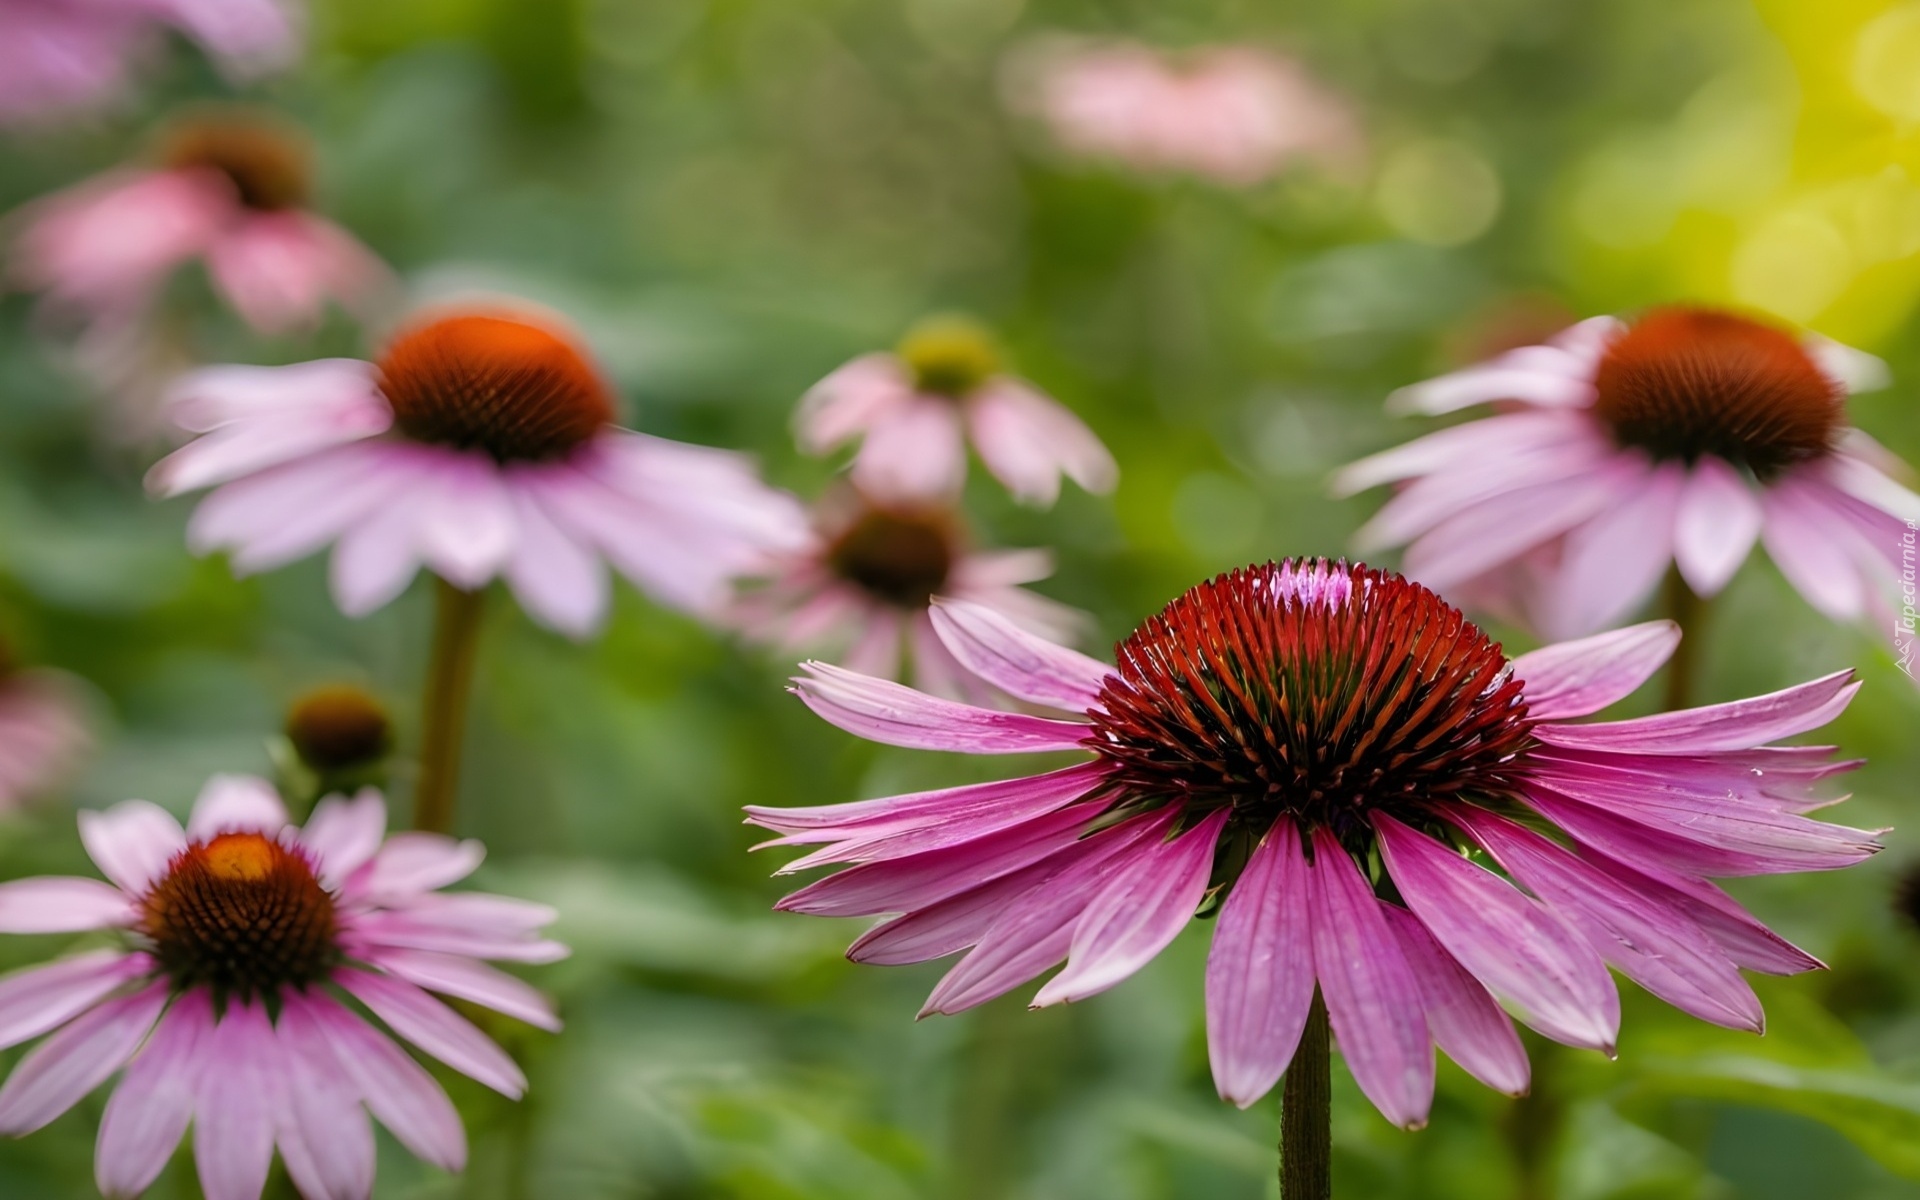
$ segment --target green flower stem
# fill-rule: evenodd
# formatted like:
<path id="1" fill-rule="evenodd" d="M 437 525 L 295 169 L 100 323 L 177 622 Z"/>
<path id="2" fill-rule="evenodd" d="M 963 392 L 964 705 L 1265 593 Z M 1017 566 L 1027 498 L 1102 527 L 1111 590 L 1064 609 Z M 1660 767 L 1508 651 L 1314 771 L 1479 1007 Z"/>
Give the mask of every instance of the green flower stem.
<path id="1" fill-rule="evenodd" d="M 1280 1193 L 1283 1200 L 1329 1200 L 1331 1194 L 1330 1038 L 1326 1008 L 1317 988 L 1302 1037 L 1284 1077 L 1281 1119 L 1280 1158 Z"/>
<path id="2" fill-rule="evenodd" d="M 1667 667 L 1663 710 L 1668 712 L 1693 706 L 1697 672 L 1709 605 L 1692 590 L 1676 568 L 1670 568 L 1665 584 L 1663 597 L 1665 612 L 1681 629 L 1682 639 Z"/>
<path id="3" fill-rule="evenodd" d="M 414 829 L 448 834 L 453 826 L 467 707 L 484 601 L 484 590 L 466 591 L 436 578 L 436 613 L 433 643 L 423 697 L 419 770 L 414 801 Z"/>

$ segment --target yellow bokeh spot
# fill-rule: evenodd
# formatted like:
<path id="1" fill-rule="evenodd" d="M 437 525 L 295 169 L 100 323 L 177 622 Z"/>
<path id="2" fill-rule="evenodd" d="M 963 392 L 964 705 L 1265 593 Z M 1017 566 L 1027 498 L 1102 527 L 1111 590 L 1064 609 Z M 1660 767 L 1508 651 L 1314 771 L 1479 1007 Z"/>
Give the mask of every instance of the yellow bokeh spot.
<path id="1" fill-rule="evenodd" d="M 1863 99 L 1882 112 L 1903 120 L 1920 120 L 1920 4 L 1906 4 L 1881 14 L 1862 29 L 1855 44 L 1851 80 Z"/>

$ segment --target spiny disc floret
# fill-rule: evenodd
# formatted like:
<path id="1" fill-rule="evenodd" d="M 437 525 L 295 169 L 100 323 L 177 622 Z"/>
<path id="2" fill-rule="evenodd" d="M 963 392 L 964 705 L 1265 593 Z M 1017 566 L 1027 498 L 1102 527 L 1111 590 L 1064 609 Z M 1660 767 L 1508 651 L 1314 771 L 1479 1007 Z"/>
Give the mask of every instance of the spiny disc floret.
<path id="1" fill-rule="evenodd" d="M 1531 739 L 1521 681 L 1513 679 L 1500 647 L 1431 591 L 1394 574 L 1342 563 L 1292 560 L 1234 571 L 1202 584 L 1173 601 L 1117 647 L 1117 673 L 1108 678 L 1092 718 L 1091 747 L 1114 764 L 1113 788 L 1124 796 L 1177 802 L 1199 816 L 1225 806 L 1231 810 L 1230 831 L 1260 835 L 1282 814 L 1345 834 L 1362 831 L 1369 810 L 1405 813 L 1432 799 L 1512 796 L 1516 758 Z"/>
<path id="2" fill-rule="evenodd" d="M 1652 310 L 1614 340 L 1606 350 L 1597 369 L 1595 412 L 1622 445 L 1640 448 L 1655 457 L 1694 461 L 1709 454 L 1748 468 L 1763 479 L 1827 451 L 1840 432 L 1844 416 L 1842 389 L 1818 367 L 1800 340 L 1788 331 L 1739 315 L 1715 310 L 1677 307 Z"/>
<path id="3" fill-rule="evenodd" d="M 391 405 L 397 429 L 414 440 L 485 452 L 500 462 L 545 460 L 563 456 L 588 440 L 614 419 L 614 405 L 609 389 L 585 354 L 572 341 L 540 323 L 499 315 L 461 312 L 411 326 L 394 339 L 379 363 L 382 391 Z"/>
<path id="4" fill-rule="evenodd" d="M 322 980 L 339 960 L 336 905 L 303 853 L 257 833 L 225 833 L 182 849 L 144 898 L 139 926 L 162 970 L 182 987 L 207 986 L 219 997 L 271 995 L 288 986 L 303 987 Z"/>

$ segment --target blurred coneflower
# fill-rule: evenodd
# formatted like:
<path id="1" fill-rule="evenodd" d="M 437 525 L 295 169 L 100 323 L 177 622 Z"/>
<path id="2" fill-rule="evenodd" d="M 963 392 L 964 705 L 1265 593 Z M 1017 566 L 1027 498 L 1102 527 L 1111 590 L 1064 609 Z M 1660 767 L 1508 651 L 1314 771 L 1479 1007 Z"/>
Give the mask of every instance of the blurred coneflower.
<path id="1" fill-rule="evenodd" d="M 285 64 L 297 50 L 297 31 L 290 5 L 280 0 L 0 0 L 0 124 L 38 124 L 111 99 L 167 29 L 184 34 L 202 46 L 229 77 L 240 81 Z"/>
<path id="2" fill-rule="evenodd" d="M 954 661 L 934 631 L 930 604 L 941 595 L 976 602 L 1050 641 L 1072 642 L 1084 627 L 1084 614 L 1019 586 L 1048 577 L 1053 568 L 1052 554 L 1040 549 L 979 550 L 970 543 L 961 514 L 946 503 L 876 503 L 849 486 L 832 492 L 818 505 L 812 541 L 780 562 L 764 587 L 742 593 L 734 619 L 750 636 L 791 650 L 810 651 L 864 674 L 897 679 L 908 661 L 918 688 L 936 694 L 962 694 L 985 701 L 990 692 Z"/>
<path id="3" fill-rule="evenodd" d="M 495 1042 L 429 992 L 438 992 L 554 1031 L 560 1025 L 549 1003 L 529 985 L 480 961 L 546 962 L 564 956 L 566 948 L 539 935 L 555 914 L 543 906 L 493 895 L 438 893 L 472 872 L 483 854 L 478 844 L 420 832 L 385 838 L 386 807 L 376 790 L 324 800 L 303 828 L 292 825 L 272 788 L 257 778 L 218 775 L 202 791 L 185 830 L 164 810 L 139 800 L 80 815 L 81 840 L 107 879 L 35 878 L 0 884 L 0 932 L 37 934 L 97 931 L 120 934 L 121 942 L 0 978 L 0 1046 L 51 1034 L 19 1062 L 0 1090 L 0 1131 L 19 1137 L 45 1126 L 125 1067 L 102 1116 L 96 1155 L 96 1182 L 108 1197 L 135 1197 L 155 1181 L 190 1125 L 201 1186 L 209 1200 L 253 1200 L 262 1193 L 276 1146 L 293 1183 L 307 1197 L 367 1198 L 376 1166 L 369 1112 L 415 1155 L 452 1172 L 463 1168 L 467 1145 L 460 1118 L 439 1085 L 394 1039 L 399 1038 L 510 1098 L 522 1095 L 525 1075 Z"/>
<path id="4" fill-rule="evenodd" d="M 190 261 L 202 261 L 218 294 L 252 327 L 270 334 L 317 323 L 332 300 L 364 315 L 390 283 L 388 268 L 347 232 L 311 210 L 311 151 L 302 133 L 276 118 L 246 109 L 205 109 L 173 122 L 162 135 L 153 165 L 115 171 L 38 201 L 22 213 L 11 270 L 16 284 L 42 293 L 51 312 L 77 315 L 96 326 L 121 327 L 144 314 L 171 273 Z"/>
<path id="5" fill-rule="evenodd" d="M 796 433 L 804 451 L 822 455 L 858 438 L 860 443 L 851 478 L 869 496 L 896 502 L 940 501 L 955 495 L 965 479 L 969 438 L 989 471 L 1022 502 L 1046 507 L 1057 499 L 1063 474 L 1091 492 L 1109 492 L 1117 481 L 1117 469 L 1107 449 L 1076 415 L 1029 384 L 1005 373 L 996 341 L 984 327 L 966 318 L 948 316 L 926 319 L 907 333 L 894 353 L 864 354 L 836 370 L 807 392 L 796 416 Z"/>
<path id="6" fill-rule="evenodd" d="M 1142 968 L 1200 912 L 1218 912 L 1206 979 L 1209 1051 L 1220 1095 L 1248 1106 L 1288 1073 L 1287 1104 L 1321 1072 L 1330 1027 L 1360 1088 L 1394 1124 L 1418 1127 L 1429 1115 L 1435 1042 L 1477 1079 L 1509 1094 L 1527 1090 L 1528 1062 L 1501 1004 L 1552 1040 L 1612 1052 L 1620 1013 L 1609 965 L 1682 1010 L 1718 1025 L 1759 1031 L 1762 1008 L 1737 968 L 1792 974 L 1819 965 L 1751 917 L 1706 878 L 1850 866 L 1879 849 L 1872 833 L 1806 819 L 1822 779 L 1856 764 L 1832 762 L 1832 748 L 1769 745 L 1831 721 L 1858 690 L 1846 671 L 1769 696 L 1618 722 L 1573 723 L 1629 694 L 1673 652 L 1679 630 L 1658 621 L 1513 658 L 1435 594 L 1394 574 L 1322 560 L 1268 564 L 1223 575 L 1182 595 L 1120 642 L 1115 667 L 1046 642 L 976 604 L 938 605 L 934 625 L 955 659 L 1010 695 L 1072 714 L 1068 721 L 968 707 L 825 664 L 807 663 L 797 693 L 821 717 L 873 742 L 962 753 L 1091 752 L 1092 759 L 1042 775 L 822 808 L 747 810 L 784 845 L 822 845 L 784 869 L 853 864 L 784 898 L 782 909 L 834 917 L 893 914 L 853 943 L 853 960 L 896 965 L 966 952 L 935 988 L 923 1011 L 949 1014 L 983 1004 L 1065 961 L 1034 1004 L 1084 1000 Z"/>
<path id="7" fill-rule="evenodd" d="M 1041 121 L 1064 152 L 1146 173 L 1183 173 L 1233 187 L 1247 187 L 1268 179 L 1296 161 L 1307 161 L 1348 172 L 1364 157 L 1364 138 L 1353 106 L 1315 79 L 1296 61 L 1256 47 L 1225 45 L 1172 53 L 1134 42 L 1044 38 L 1020 48 L 1008 60 L 1004 83 L 1009 107 Z"/>
<path id="8" fill-rule="evenodd" d="M 1554 637 L 1578 636 L 1617 622 L 1642 604 L 1672 567 L 1690 596 L 1711 597 L 1727 584 L 1757 541 L 1809 604 L 1833 619 L 1890 616 L 1907 522 L 1920 518 L 1920 498 L 1892 478 L 1907 473 L 1903 464 L 1846 421 L 1845 395 L 1886 384 L 1886 370 L 1878 359 L 1818 337 L 1800 336 L 1755 318 L 1707 308 L 1654 308 L 1629 325 L 1606 316 L 1582 322 L 1544 344 L 1513 350 L 1484 364 L 1406 388 L 1392 402 L 1403 411 L 1436 414 L 1507 401 L 1509 410 L 1433 434 L 1350 465 L 1335 480 L 1343 494 L 1391 482 L 1402 487 L 1359 535 L 1363 548 L 1407 544 L 1405 571 L 1430 586 L 1470 598 Z"/>
<path id="9" fill-rule="evenodd" d="M 57 784 L 76 764 L 92 738 L 75 680 L 59 672 L 21 666 L 14 658 L 11 646 L 0 640 L 0 812 L 15 808 Z"/>

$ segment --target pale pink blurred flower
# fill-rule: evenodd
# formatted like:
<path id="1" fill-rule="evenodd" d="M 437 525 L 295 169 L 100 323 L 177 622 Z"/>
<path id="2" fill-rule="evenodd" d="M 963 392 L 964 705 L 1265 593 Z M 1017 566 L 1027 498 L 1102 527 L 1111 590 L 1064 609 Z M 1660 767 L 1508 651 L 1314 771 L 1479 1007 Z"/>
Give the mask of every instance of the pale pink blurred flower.
<path id="1" fill-rule="evenodd" d="M 1144 173 L 1186 173 L 1231 186 L 1250 186 L 1272 177 L 1293 162 L 1307 160 L 1342 171 L 1351 169 L 1365 153 L 1358 117 L 1346 101 L 1312 78 L 1297 61 L 1254 47 L 1226 45 L 1175 53 L 1132 42 L 1046 39 L 1017 51 L 1009 60 L 1006 76 L 1009 105 L 1043 122 L 1062 149 L 1079 156 L 1113 162 Z"/>
<path id="2" fill-rule="evenodd" d="M 219 484 L 193 515 L 187 536 L 196 553 L 229 549 L 236 572 L 276 568 L 332 544 L 331 579 L 335 601 L 349 616 L 365 615 L 401 594 L 422 565 L 460 589 L 474 590 L 501 576 L 533 617 L 577 638 L 597 629 L 609 608 L 608 564 L 666 604 L 710 614 L 728 599 L 729 581 L 803 542 L 807 524 L 796 500 L 761 483 L 748 462 L 734 453 L 657 438 L 615 427 L 612 389 L 564 324 L 521 307 L 431 311 L 401 330 L 376 363 L 336 358 L 283 367 L 223 366 L 198 371 L 177 384 L 171 410 L 179 426 L 201 436 L 152 468 L 148 487 L 165 497 Z"/>
<path id="3" fill-rule="evenodd" d="M 1022 502 L 1046 507 L 1057 499 L 1063 474 L 1091 492 L 1109 492 L 1117 482 L 1117 468 L 1107 449 L 1075 414 L 1025 382 L 1004 373 L 993 337 L 976 323 L 957 317 L 930 318 L 908 332 L 895 353 L 872 353 L 855 359 L 828 375 L 804 396 L 795 418 L 799 445 L 810 454 L 823 455 L 857 438 L 862 441 L 852 469 L 852 481 L 866 494 L 883 500 L 905 502 L 941 501 L 958 493 L 966 473 L 966 440 L 970 437 L 988 470 Z"/>
<path id="4" fill-rule="evenodd" d="M 164 30 L 174 30 L 197 41 L 232 80 L 241 81 L 287 64 L 298 48 L 298 34 L 292 12 L 282 0 L 0 0 L 0 124 L 38 123 L 110 99 L 120 90 L 139 59 L 148 55 Z"/>
<path id="5" fill-rule="evenodd" d="M 50 310 L 112 329 L 140 321 L 173 271 L 192 261 L 202 261 L 217 292 L 250 326 L 269 334 L 316 324 L 332 300 L 363 315 L 392 282 L 388 269 L 350 234 L 306 208 L 311 183 L 307 146 L 294 132 L 269 119 L 241 113 L 209 113 L 179 122 L 164 139 L 158 167 L 114 171 L 38 201 L 23 212 L 11 270 L 16 284 L 43 293 Z"/>
<path id="6" fill-rule="evenodd" d="M 950 506 L 877 504 L 850 488 L 832 493 L 818 506 L 809 542 L 776 563 L 766 586 L 742 593 L 732 620 L 752 637 L 787 649 L 818 654 L 865 674 L 898 679 L 908 659 L 918 688 L 937 694 L 960 694 L 984 700 L 990 693 L 954 661 L 934 632 L 930 606 L 938 595 L 979 603 L 1035 634 L 1057 642 L 1071 642 L 1084 630 L 1085 614 L 1019 586 L 1048 577 L 1054 567 L 1051 553 L 1037 549 L 985 551 L 971 547 L 961 515 Z"/>
<path id="7" fill-rule="evenodd" d="M 1392 403 L 1403 411 L 1437 414 L 1504 401 L 1507 411 L 1433 434 L 1350 465 L 1335 478 L 1342 494 L 1391 482 L 1401 489 L 1360 533 L 1364 548 L 1405 544 L 1408 575 L 1524 621 L 1551 637 L 1575 636 L 1612 625 L 1642 605 L 1671 565 L 1700 597 L 1714 596 L 1729 582 L 1757 541 L 1810 604 L 1833 619 L 1890 618 L 1906 522 L 1920 517 L 1920 498 L 1891 478 L 1905 466 L 1845 420 L 1846 393 L 1886 385 L 1886 369 L 1878 359 L 1818 337 L 1800 337 L 1755 319 L 1710 309 L 1663 307 L 1628 325 L 1607 316 L 1582 322 L 1543 345 L 1520 348 L 1480 365 L 1401 390 Z"/>
<path id="8" fill-rule="evenodd" d="M 749 808 L 750 819 L 782 835 L 772 845 L 820 845 L 783 870 L 853 864 L 784 898 L 781 909 L 827 916 L 887 916 L 851 946 L 854 961 L 900 965 L 966 952 L 933 990 L 923 1012 L 953 1013 L 982 1004 L 1065 962 L 1033 1003 L 1077 1002 L 1116 985 L 1150 962 L 1201 911 L 1217 913 L 1205 982 L 1209 1053 L 1219 1094 L 1244 1107 L 1266 1093 L 1289 1066 L 1318 985 L 1338 1043 L 1361 1091 L 1396 1125 L 1423 1125 L 1432 1099 L 1435 1043 L 1478 1080 L 1509 1094 L 1527 1090 L 1530 1066 L 1505 1010 L 1557 1042 L 1612 1051 L 1621 1012 L 1609 966 L 1685 1012 L 1716 1024 L 1758 1032 L 1762 1008 L 1738 968 L 1792 974 L 1820 964 L 1761 925 L 1706 877 L 1834 869 L 1877 851 L 1873 834 L 1800 816 L 1826 803 L 1819 781 L 1858 764 L 1832 761 L 1832 748 L 1770 745 L 1833 720 L 1858 691 L 1845 672 L 1763 697 L 1616 722 L 1574 723 L 1635 691 L 1674 651 L 1680 631 L 1660 621 L 1513 658 L 1433 593 L 1396 575 L 1322 560 L 1249 567 L 1195 587 L 1120 643 L 1115 667 L 1040 640 L 979 605 L 944 603 L 934 613 L 937 632 L 960 663 L 1007 694 L 1070 714 L 1069 720 L 969 707 L 825 664 L 806 663 L 796 691 L 819 716 L 860 737 L 890 745 L 971 754 L 1083 751 L 1091 759 L 1041 775 L 819 808 Z"/>
<path id="9" fill-rule="evenodd" d="M 41 669 L 15 669 L 0 647 L 0 813 L 13 809 L 54 787 L 76 764 L 93 739 L 75 680 L 57 672 Z"/>
<path id="10" fill-rule="evenodd" d="M 79 877 L 41 877 L 0 884 L 0 933 L 118 933 L 119 942 L 0 978 L 0 1045 L 13 1046 L 50 1032 L 0 1086 L 0 1131 L 18 1137 L 48 1125 L 125 1067 L 103 1113 L 96 1152 L 96 1183 L 107 1197 L 135 1197 L 154 1182 L 191 1124 L 198 1175 L 207 1200 L 254 1200 L 264 1189 L 275 1147 L 303 1196 L 363 1200 L 372 1192 L 376 1165 L 369 1111 L 411 1152 L 450 1172 L 464 1168 L 466 1140 L 459 1116 L 437 1082 L 394 1041 L 400 1039 L 504 1095 L 518 1099 L 527 1083 L 518 1065 L 483 1032 L 428 992 L 437 992 L 553 1031 L 560 1027 L 550 1003 L 529 985 L 480 961 L 550 962 L 568 952 L 539 933 L 556 915 L 544 906 L 495 895 L 438 893 L 471 873 L 484 855 L 479 843 L 418 832 L 385 837 L 385 801 L 374 789 L 323 799 L 303 828 L 291 824 L 277 792 L 257 777 L 216 775 L 201 792 L 184 831 L 167 811 L 139 799 L 79 815 L 80 837 L 108 883 Z M 387 1030 L 356 1011 L 357 1001 Z"/>

